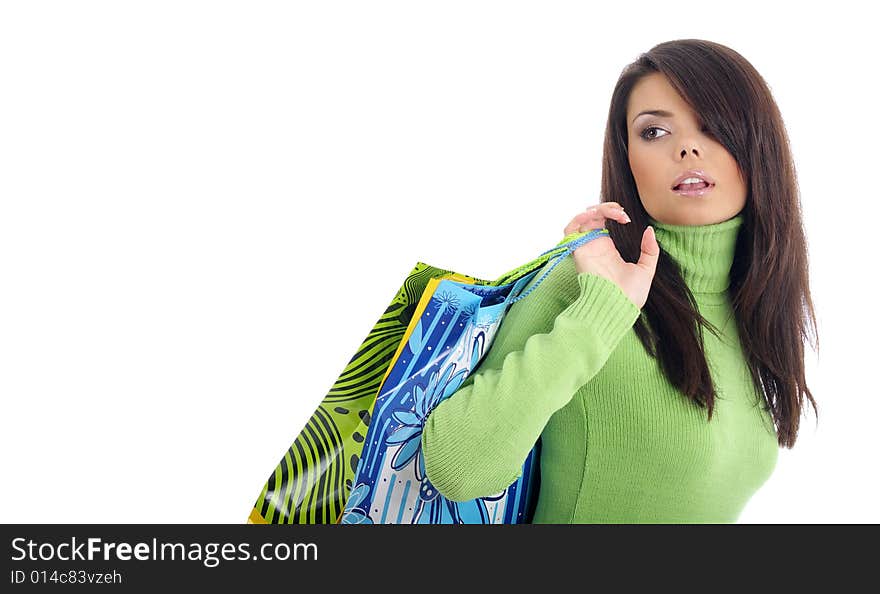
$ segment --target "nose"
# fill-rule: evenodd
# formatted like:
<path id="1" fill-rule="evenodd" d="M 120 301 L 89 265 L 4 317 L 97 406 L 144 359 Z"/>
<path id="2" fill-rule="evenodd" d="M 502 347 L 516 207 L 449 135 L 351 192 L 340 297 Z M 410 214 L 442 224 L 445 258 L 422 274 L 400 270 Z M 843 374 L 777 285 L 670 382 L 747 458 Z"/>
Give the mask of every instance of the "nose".
<path id="1" fill-rule="evenodd" d="M 682 148 L 680 152 L 680 157 L 684 157 L 688 154 L 688 149 L 686 148 Z M 695 146 L 690 149 L 690 151 L 696 156 L 700 156 L 700 154 Z"/>

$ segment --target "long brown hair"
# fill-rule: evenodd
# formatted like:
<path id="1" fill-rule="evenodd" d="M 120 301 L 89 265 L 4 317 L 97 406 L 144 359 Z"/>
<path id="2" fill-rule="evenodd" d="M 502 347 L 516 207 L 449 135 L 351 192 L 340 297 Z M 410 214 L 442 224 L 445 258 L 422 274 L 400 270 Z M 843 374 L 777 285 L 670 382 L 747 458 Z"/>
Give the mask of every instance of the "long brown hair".
<path id="1" fill-rule="evenodd" d="M 626 110 L 631 90 L 641 77 L 656 72 L 662 73 L 737 162 L 747 184 L 747 196 L 732 265 L 729 291 L 743 350 L 757 393 L 763 394 L 766 409 L 771 411 L 780 445 L 790 448 L 795 444 L 805 395 L 819 418 L 817 406 L 805 381 L 804 347 L 808 326 L 812 328 L 813 348 L 818 351 L 816 320 L 809 286 L 807 253 L 796 173 L 787 134 L 777 106 L 765 81 L 750 63 L 736 51 L 716 43 L 695 38 L 662 42 L 624 68 L 613 91 L 605 135 L 601 188 L 602 200 L 621 203 L 633 221 L 625 226 L 609 220 L 606 225 L 623 258 L 630 263 L 638 260 L 642 233 L 650 222 L 642 205 L 628 161 Z M 716 393 L 703 350 L 702 325 L 718 336 L 718 330 L 701 315 L 675 261 L 662 250 L 649 295 L 634 329 L 648 353 L 659 360 L 660 367 L 673 385 L 712 415 Z"/>

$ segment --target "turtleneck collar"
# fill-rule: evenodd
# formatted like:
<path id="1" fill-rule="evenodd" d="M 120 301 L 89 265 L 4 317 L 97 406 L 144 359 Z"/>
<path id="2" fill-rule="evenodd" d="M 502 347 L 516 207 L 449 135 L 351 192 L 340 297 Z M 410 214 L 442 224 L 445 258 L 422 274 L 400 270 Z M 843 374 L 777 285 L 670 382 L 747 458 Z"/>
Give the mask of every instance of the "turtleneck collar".
<path id="1" fill-rule="evenodd" d="M 702 225 L 675 225 L 659 222 L 649 216 L 650 223 L 654 228 L 658 243 L 679 265 L 683 278 L 693 294 L 724 294 L 729 287 L 731 270 L 737 237 L 744 220 L 742 212 L 729 219 L 718 223 Z"/>

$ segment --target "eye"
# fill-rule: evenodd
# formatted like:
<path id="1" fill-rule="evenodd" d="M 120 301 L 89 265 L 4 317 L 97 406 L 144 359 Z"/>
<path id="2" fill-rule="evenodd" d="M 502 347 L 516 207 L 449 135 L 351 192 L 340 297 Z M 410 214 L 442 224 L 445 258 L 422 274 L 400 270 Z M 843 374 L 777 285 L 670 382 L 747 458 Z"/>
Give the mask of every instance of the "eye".
<path id="1" fill-rule="evenodd" d="M 667 136 L 669 133 L 656 126 L 649 126 L 640 133 L 640 137 L 650 142 L 662 136 L 652 135 L 654 136 L 649 136 L 650 131 L 655 130 L 664 132 Z M 709 136 L 713 136 L 707 126 L 702 125 L 700 129 L 702 133 L 705 133 Z"/>
<path id="2" fill-rule="evenodd" d="M 649 126 L 640 133 L 640 137 L 650 142 L 659 137 L 656 136 L 648 137 L 648 133 L 652 130 L 657 130 L 665 132 L 664 130 L 655 126 Z"/>

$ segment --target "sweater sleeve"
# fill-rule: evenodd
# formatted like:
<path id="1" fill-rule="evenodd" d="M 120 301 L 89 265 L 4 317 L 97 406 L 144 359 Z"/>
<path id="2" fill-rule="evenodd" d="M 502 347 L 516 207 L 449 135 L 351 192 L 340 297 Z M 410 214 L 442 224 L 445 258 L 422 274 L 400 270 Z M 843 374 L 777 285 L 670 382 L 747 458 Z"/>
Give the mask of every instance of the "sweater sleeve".
<path id="1" fill-rule="evenodd" d="M 593 273 L 575 273 L 572 259 L 567 257 L 557 266 L 562 274 L 576 275 L 576 283 L 569 280 L 567 289 L 563 278 L 552 279 L 555 270 L 527 297 L 511 306 L 498 329 L 492 345 L 478 366 L 454 394 L 435 407 L 426 418 L 421 437 L 421 445 L 428 479 L 441 494 L 451 501 L 466 501 L 499 493 L 521 476 L 523 464 L 552 415 L 570 401 L 574 394 L 600 370 L 623 336 L 634 324 L 641 311 L 614 282 Z"/>

